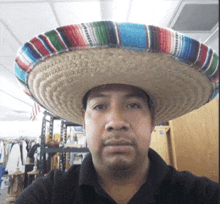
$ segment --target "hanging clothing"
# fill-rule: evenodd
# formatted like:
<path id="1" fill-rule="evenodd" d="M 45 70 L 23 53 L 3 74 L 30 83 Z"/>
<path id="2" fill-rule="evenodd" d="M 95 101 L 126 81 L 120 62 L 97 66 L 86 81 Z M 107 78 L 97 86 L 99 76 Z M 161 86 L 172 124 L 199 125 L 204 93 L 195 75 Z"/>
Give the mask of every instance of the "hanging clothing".
<path id="1" fill-rule="evenodd" d="M 27 162 L 27 145 L 26 141 L 23 140 L 22 143 L 22 163 L 24 166 Z"/>
<path id="2" fill-rule="evenodd" d="M 14 142 L 12 142 L 11 144 L 10 142 L 9 149 L 9 155 L 11 152 L 12 148 L 14 144 Z"/>
<path id="3" fill-rule="evenodd" d="M 4 157 L 5 153 L 3 152 L 5 152 L 4 147 L 4 142 L 2 141 L 0 141 L 0 163 L 3 163 L 4 161 Z"/>
<path id="4" fill-rule="evenodd" d="M 21 156 L 20 145 L 16 143 L 17 144 L 14 144 L 11 150 L 11 153 L 9 154 L 8 161 L 6 165 L 6 171 L 8 171 L 8 174 L 11 174 L 16 171 L 17 166 L 18 166 L 20 171 L 24 172 L 24 166 L 22 164 Z"/>
<path id="5" fill-rule="evenodd" d="M 2 178 L 5 172 L 5 167 L 4 166 L 0 166 L 0 190 L 1 188 Z"/>

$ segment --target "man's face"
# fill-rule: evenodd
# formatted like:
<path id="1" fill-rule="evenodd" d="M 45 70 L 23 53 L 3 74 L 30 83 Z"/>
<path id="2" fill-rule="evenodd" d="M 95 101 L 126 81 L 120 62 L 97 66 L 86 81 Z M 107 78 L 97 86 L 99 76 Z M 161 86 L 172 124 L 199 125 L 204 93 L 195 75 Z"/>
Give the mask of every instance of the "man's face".
<path id="1" fill-rule="evenodd" d="M 148 159 L 148 152 L 151 139 L 151 133 L 153 129 L 150 112 L 148 105 L 146 96 L 137 88 L 127 85 L 112 84 L 108 85 L 102 86 L 91 91 L 87 101 L 87 106 L 84 115 L 84 127 L 87 137 L 87 144 L 92 156 L 95 167 L 97 165 L 104 167 L 118 169 L 126 169 L 132 167 L 138 168 L 142 163 Z"/>

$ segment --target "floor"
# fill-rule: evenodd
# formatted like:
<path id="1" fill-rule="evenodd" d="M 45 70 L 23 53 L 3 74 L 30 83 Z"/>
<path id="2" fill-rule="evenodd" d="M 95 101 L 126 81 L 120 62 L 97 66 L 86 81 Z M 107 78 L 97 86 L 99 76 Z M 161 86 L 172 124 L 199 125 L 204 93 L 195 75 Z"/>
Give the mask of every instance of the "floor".
<path id="1" fill-rule="evenodd" d="M 5 189 L 1 189 L 0 192 L 0 204 L 7 204 L 8 198 L 9 200 L 9 195 L 7 194 L 8 190 L 6 187 Z"/>
<path id="2" fill-rule="evenodd" d="M 2 181 L 0 191 L 0 204 L 7 204 L 8 198 L 9 200 L 8 190 L 9 180 L 8 175 L 7 177 L 6 175 L 2 177 Z"/>

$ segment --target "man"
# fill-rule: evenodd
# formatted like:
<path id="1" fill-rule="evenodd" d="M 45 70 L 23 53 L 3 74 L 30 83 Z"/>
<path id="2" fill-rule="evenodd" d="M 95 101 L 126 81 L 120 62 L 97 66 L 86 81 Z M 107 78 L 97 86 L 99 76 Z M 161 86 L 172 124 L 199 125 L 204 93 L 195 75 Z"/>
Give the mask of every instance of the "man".
<path id="1" fill-rule="evenodd" d="M 170 30 L 155 27 L 136 24 L 105 22 L 95 22 L 95 23 L 67 26 L 45 33 L 25 44 L 16 58 L 15 71 L 18 78 L 26 87 L 26 92 L 34 98 L 37 102 L 56 115 L 76 123 L 83 124 L 87 137 L 87 142 L 90 152 L 84 160 L 81 166 L 73 166 L 66 172 L 56 170 L 52 171 L 45 177 L 38 179 L 19 196 L 15 203 L 116 203 L 121 204 L 130 203 L 218 203 L 220 194 L 219 184 L 204 177 L 197 177 L 188 172 L 179 172 L 172 167 L 167 165 L 159 155 L 150 148 L 151 135 L 156 123 L 165 122 L 198 108 L 214 98 L 218 90 L 218 56 L 206 46 L 188 37 Z"/>
<path id="2" fill-rule="evenodd" d="M 154 124 L 148 104 L 146 94 L 135 87 L 125 85 L 113 84 L 111 85 L 101 86 L 90 92 L 89 96 L 87 100 L 87 105 L 84 111 L 84 127 L 87 134 L 88 134 L 87 143 L 93 158 L 92 160 L 97 173 L 99 182 L 104 190 L 118 203 L 127 203 L 144 183 L 146 180 L 149 163 L 148 153 L 151 133 L 154 128 Z"/>

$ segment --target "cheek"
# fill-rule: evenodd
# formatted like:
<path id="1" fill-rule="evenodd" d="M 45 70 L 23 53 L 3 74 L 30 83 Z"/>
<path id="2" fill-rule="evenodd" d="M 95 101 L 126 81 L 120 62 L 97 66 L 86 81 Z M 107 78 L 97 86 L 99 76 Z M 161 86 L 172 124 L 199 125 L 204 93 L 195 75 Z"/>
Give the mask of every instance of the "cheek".
<path id="1" fill-rule="evenodd" d="M 85 116 L 84 120 L 86 136 L 87 136 L 87 145 L 91 152 L 94 149 L 98 149 L 101 137 L 101 133 L 102 127 L 101 121 L 96 117 L 92 116 L 92 114 L 88 113 Z"/>
<path id="2" fill-rule="evenodd" d="M 139 121 L 135 124 L 136 129 L 137 139 L 141 148 L 145 148 L 150 146 L 151 138 L 151 131 L 152 127 L 151 120 L 147 118 L 139 118 Z"/>
<path id="3" fill-rule="evenodd" d="M 87 138 L 87 145 L 89 148 L 93 146 L 92 142 L 95 140 L 92 138 L 96 137 L 94 136 L 95 132 L 95 128 L 91 122 L 87 120 L 85 120 L 85 130 Z"/>

